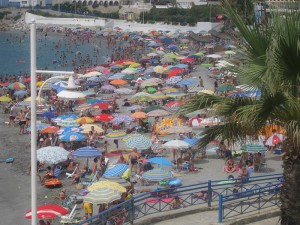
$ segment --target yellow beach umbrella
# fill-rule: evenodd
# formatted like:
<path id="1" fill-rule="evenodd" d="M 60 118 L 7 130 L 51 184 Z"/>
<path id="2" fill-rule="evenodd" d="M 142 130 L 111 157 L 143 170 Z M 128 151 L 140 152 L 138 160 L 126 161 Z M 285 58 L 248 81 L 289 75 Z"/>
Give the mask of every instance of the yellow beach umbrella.
<path id="1" fill-rule="evenodd" d="M 94 120 L 89 117 L 82 117 L 75 120 L 80 124 L 94 123 Z"/>
<path id="2" fill-rule="evenodd" d="M 31 97 L 29 97 L 25 99 L 24 102 L 30 102 L 31 101 Z M 45 99 L 41 98 L 40 97 L 40 102 L 44 103 L 47 101 Z M 36 101 L 38 104 L 38 97 L 36 97 Z"/>
<path id="3" fill-rule="evenodd" d="M 0 102 L 8 102 L 12 101 L 12 99 L 6 96 L 1 96 L 0 98 Z"/>
<path id="4" fill-rule="evenodd" d="M 130 66 L 130 67 L 135 68 L 140 67 L 142 65 L 138 63 L 133 62 L 135 63 L 131 63 Z"/>
<path id="5" fill-rule="evenodd" d="M 91 127 L 93 126 L 95 131 L 99 133 L 101 133 L 105 131 L 100 127 L 97 125 L 87 124 L 85 124 L 80 127 L 84 130 L 81 132 L 86 134 L 90 132 L 88 131 L 91 131 L 92 128 Z"/>
<path id="6" fill-rule="evenodd" d="M 153 68 L 153 71 L 160 74 L 164 73 L 165 69 L 165 68 L 161 66 L 157 66 Z"/>
<path id="7" fill-rule="evenodd" d="M 125 193 L 126 192 L 126 188 L 122 186 L 122 185 L 112 181 L 106 180 L 101 180 L 103 181 L 96 182 L 87 188 L 89 192 L 102 188 L 107 188 L 113 190 L 115 190 L 121 193 Z"/>

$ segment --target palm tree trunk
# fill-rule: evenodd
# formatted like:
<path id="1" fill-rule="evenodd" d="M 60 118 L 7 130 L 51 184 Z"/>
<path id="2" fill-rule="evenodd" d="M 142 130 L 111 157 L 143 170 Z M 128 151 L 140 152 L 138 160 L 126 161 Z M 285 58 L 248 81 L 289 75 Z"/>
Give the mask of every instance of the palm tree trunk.
<path id="1" fill-rule="evenodd" d="M 281 225 L 300 225 L 300 148 L 294 148 L 290 141 L 286 140 L 283 147 L 284 152 L 283 157 L 283 171 L 284 185 L 281 192 Z"/>

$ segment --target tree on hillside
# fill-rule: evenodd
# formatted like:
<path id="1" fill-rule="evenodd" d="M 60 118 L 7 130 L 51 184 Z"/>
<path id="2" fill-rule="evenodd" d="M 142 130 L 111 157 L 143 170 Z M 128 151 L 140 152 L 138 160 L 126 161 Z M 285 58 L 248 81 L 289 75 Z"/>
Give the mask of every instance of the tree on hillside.
<path id="1" fill-rule="evenodd" d="M 297 11 L 289 10 L 272 15 L 272 20 L 268 23 L 259 24 L 252 26 L 246 26 L 242 17 L 236 13 L 236 12 L 228 2 L 224 0 L 222 3 L 226 14 L 239 30 L 244 40 L 244 44 L 246 60 L 243 64 L 231 70 L 238 73 L 239 78 L 242 82 L 251 86 L 255 89 L 260 89 L 262 93 L 260 99 L 237 97 L 233 98 L 204 94 L 200 94 L 188 100 L 182 112 L 186 113 L 213 106 L 216 110 L 216 116 L 220 116 L 224 118 L 224 124 L 211 127 L 205 130 L 201 144 L 205 145 L 211 141 L 218 137 L 223 139 L 244 141 L 246 136 L 257 136 L 258 131 L 262 129 L 268 124 L 273 124 L 281 126 L 286 129 L 286 139 L 283 143 L 283 171 L 284 183 L 281 193 L 281 225 L 295 225 L 300 224 L 300 106 L 299 91 L 300 83 L 300 15 Z"/>

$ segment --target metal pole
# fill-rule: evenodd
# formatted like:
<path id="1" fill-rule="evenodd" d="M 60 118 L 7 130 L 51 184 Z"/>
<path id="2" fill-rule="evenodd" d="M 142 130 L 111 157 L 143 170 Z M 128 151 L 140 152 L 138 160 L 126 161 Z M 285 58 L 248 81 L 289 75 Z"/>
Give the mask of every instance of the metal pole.
<path id="1" fill-rule="evenodd" d="M 46 80 L 42 85 L 39 90 L 38 94 L 37 98 L 38 96 L 38 104 L 40 104 L 42 90 L 43 88 L 49 81 L 57 79 L 62 79 L 66 77 L 62 76 L 58 76 L 56 77 L 52 77 Z"/>
<path id="2" fill-rule="evenodd" d="M 218 223 L 222 223 L 223 215 L 223 211 L 222 213 L 223 207 L 223 201 L 222 203 L 223 199 L 223 196 L 221 195 L 219 195 L 219 201 L 218 216 Z"/>
<path id="3" fill-rule="evenodd" d="M 145 16 L 144 13 L 144 0 L 143 1 L 143 25 L 144 23 Z"/>
<path id="4" fill-rule="evenodd" d="M 30 44 L 31 66 L 31 210 L 32 214 L 31 225 L 37 225 L 37 170 L 37 160 L 36 147 L 37 143 L 36 138 L 36 87 L 36 25 L 34 20 L 33 20 L 30 26 L 31 30 L 30 35 Z"/>

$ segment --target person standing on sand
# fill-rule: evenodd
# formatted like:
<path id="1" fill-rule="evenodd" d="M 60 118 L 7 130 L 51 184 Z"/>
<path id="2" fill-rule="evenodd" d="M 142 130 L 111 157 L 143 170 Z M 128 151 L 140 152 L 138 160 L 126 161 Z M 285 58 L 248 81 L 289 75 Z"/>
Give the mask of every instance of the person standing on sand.
<path id="1" fill-rule="evenodd" d="M 204 87 L 203 80 L 201 76 L 199 76 L 199 83 L 200 87 Z"/>
<path id="2" fill-rule="evenodd" d="M 218 83 L 217 78 L 214 82 L 214 92 L 216 92 L 218 87 Z"/>
<path id="3" fill-rule="evenodd" d="M 10 109 L 9 120 L 8 128 L 9 127 L 11 127 L 11 124 L 14 128 L 14 122 L 17 115 L 15 107 L 15 105 L 12 105 Z"/>
<path id="4" fill-rule="evenodd" d="M 21 109 L 18 116 L 19 118 L 19 124 L 20 128 L 19 133 L 20 135 L 25 133 L 24 132 L 24 131 L 26 123 L 26 117 L 25 119 L 26 115 L 25 112 L 22 110 Z"/>

